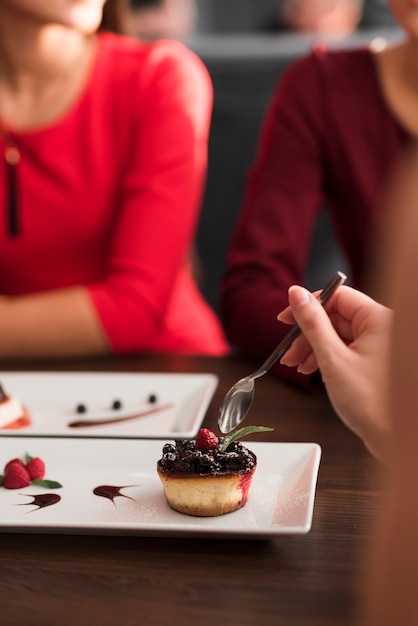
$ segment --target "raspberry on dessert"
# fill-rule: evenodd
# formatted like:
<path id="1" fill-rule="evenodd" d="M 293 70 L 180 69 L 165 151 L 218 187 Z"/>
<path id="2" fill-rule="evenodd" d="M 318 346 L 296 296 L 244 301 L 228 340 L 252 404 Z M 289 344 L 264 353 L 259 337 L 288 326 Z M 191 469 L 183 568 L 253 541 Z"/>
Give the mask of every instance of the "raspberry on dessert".
<path id="1" fill-rule="evenodd" d="M 35 457 L 30 459 L 30 460 L 25 466 L 31 480 L 39 479 L 43 479 L 45 475 L 45 464 L 40 457 Z"/>
<path id="2" fill-rule="evenodd" d="M 197 451 L 206 452 L 210 450 L 216 450 L 219 444 L 219 440 L 217 436 L 210 430 L 206 428 L 201 428 L 196 438 L 195 447 Z"/>
<path id="3" fill-rule="evenodd" d="M 15 460 L 8 463 L 5 469 L 3 480 L 3 486 L 7 489 L 17 489 L 25 487 L 30 484 L 30 477 L 28 472 L 26 468 L 20 460 Z"/>

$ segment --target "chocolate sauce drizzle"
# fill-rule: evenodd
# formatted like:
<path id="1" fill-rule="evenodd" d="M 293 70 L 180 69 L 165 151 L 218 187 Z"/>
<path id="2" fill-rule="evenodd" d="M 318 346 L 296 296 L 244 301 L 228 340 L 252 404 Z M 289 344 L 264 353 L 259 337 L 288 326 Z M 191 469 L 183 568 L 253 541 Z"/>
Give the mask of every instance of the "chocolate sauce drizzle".
<path id="1" fill-rule="evenodd" d="M 124 497 L 133 501 L 137 501 L 135 499 L 120 492 L 122 489 L 135 486 L 135 485 L 116 486 L 108 485 L 102 485 L 94 488 L 93 492 L 95 495 L 110 499 L 115 506 L 114 498 L 119 497 Z"/>
<path id="2" fill-rule="evenodd" d="M 26 512 L 28 513 L 33 512 L 40 509 L 57 503 L 61 500 L 61 496 L 57 494 L 53 493 L 46 493 L 40 494 L 35 495 L 29 494 L 19 494 L 24 495 L 33 498 L 32 501 L 24 503 L 19 503 L 18 506 L 31 506 L 33 505 L 37 507 L 31 511 Z"/>
<path id="3" fill-rule="evenodd" d="M 149 409 L 133 414 L 121 417 L 113 418 L 102 418 L 94 419 L 78 420 L 68 423 L 68 427 L 73 428 L 81 428 L 98 426 L 112 424 L 131 420 L 136 419 L 147 416 L 154 413 L 162 411 L 171 407 L 171 404 L 166 404 L 155 408 Z"/>

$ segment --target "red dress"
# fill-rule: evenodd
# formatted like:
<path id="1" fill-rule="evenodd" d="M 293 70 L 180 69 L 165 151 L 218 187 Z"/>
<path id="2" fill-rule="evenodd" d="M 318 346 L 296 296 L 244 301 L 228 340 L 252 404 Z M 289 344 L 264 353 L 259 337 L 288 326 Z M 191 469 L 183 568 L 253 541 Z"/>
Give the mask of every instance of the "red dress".
<path id="1" fill-rule="evenodd" d="M 228 336 L 232 344 L 258 361 L 264 360 L 288 331 L 289 327 L 276 321 L 277 314 L 288 305 L 287 290 L 291 284 L 303 284 L 312 236 L 319 211 L 325 206 L 329 209 L 338 238 L 350 266 L 350 284 L 365 290 L 368 258 L 374 239 L 383 227 L 381 200 L 392 169 L 409 137 L 392 116 L 381 93 L 373 53 L 368 49 L 329 52 L 321 51 L 308 55 L 292 65 L 278 83 L 265 118 L 255 162 L 249 174 L 243 205 L 231 243 L 222 287 L 221 310 Z M 292 369 L 276 366 L 275 372 L 309 387 L 309 380 Z"/>
<path id="2" fill-rule="evenodd" d="M 79 99 L 67 114 L 53 124 L 26 132 L 10 132 L 22 156 L 17 171 L 17 234 L 8 231 L 10 201 L 6 167 L 0 168 L 0 293 L 8 295 L 26 294 L 77 285 L 85 285 L 99 320 L 115 352 L 150 351 L 169 351 L 215 355 L 225 354 L 228 349 L 219 321 L 203 299 L 193 279 L 188 258 L 196 227 L 206 170 L 207 144 L 212 102 L 212 87 L 206 70 L 198 58 L 178 42 L 164 41 L 147 44 L 103 32 L 99 37 L 98 51 L 89 81 Z M 0 136 L 0 149 L 5 148 Z"/>

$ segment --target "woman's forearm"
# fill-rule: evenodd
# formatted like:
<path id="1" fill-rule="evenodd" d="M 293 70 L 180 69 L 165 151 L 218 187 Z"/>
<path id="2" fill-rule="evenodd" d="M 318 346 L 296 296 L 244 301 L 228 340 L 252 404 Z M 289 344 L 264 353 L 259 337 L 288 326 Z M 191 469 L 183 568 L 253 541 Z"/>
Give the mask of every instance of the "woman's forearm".
<path id="1" fill-rule="evenodd" d="M 85 288 L 81 287 L 73 287 L 22 296 L 0 296 L 0 358 L 6 359 L 23 358 L 50 358 L 98 355 L 109 353 L 111 348 Z"/>

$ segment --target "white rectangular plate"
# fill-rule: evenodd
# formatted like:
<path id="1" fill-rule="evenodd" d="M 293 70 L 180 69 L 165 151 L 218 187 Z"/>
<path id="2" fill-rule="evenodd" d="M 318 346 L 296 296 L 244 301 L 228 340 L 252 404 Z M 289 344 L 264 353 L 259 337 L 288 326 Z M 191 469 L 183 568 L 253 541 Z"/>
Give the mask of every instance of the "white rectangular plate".
<path id="1" fill-rule="evenodd" d="M 0 531 L 58 533 L 211 536 L 249 538 L 264 538 L 284 534 L 302 534 L 310 531 L 321 450 L 316 443 L 284 443 L 248 442 L 248 447 L 257 455 L 258 465 L 246 506 L 232 513 L 217 517 L 201 518 L 184 515 L 174 511 L 168 506 L 156 470 L 156 464 L 161 455 L 163 442 L 152 440 L 66 439 L 9 437 L 0 440 L 0 469 L 13 457 L 23 457 L 25 453 L 42 458 L 46 465 L 46 478 L 63 484 L 61 489 L 50 490 L 32 485 L 22 489 L 10 490 L 0 487 Z M 35 495 L 56 493 L 62 498 L 56 504 L 38 509 L 33 503 Z M 93 489 L 104 485 L 119 487 L 121 495 L 111 499 L 93 494 Z"/>
<path id="2" fill-rule="evenodd" d="M 24 372 L 18 373 L 0 372 L 0 381 L 6 394 L 16 397 L 30 412 L 32 425 L 24 429 L 14 430 L 0 429 L 0 436 L 60 436 L 85 437 L 134 437 L 149 438 L 192 437 L 197 433 L 218 383 L 218 378 L 211 374 L 134 373 Z M 111 419 L 129 416 L 154 408 L 158 410 L 154 413 L 123 422 L 80 428 L 72 428 L 67 425 L 76 420 Z M 112 403 L 116 400 L 122 401 L 122 409 L 112 410 Z M 77 413 L 78 404 L 85 405 L 87 412 Z M 152 404 L 147 400 L 154 393 L 158 401 Z"/>

